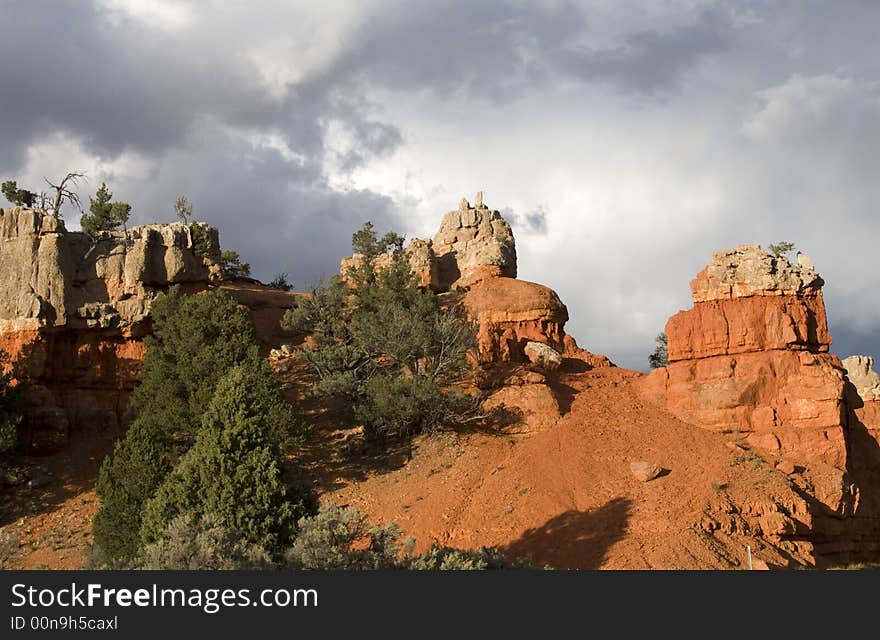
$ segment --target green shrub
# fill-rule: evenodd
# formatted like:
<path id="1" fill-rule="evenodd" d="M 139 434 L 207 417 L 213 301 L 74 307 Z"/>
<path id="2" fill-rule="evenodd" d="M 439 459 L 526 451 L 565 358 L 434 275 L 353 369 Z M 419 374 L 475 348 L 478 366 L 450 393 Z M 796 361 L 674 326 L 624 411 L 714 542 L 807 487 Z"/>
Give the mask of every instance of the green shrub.
<path id="1" fill-rule="evenodd" d="M 649 355 L 649 364 L 652 369 L 669 366 L 668 353 L 668 339 L 667 334 L 664 332 L 659 334 L 655 338 L 656 347 L 653 353 Z"/>
<path id="2" fill-rule="evenodd" d="M 199 517 L 211 514 L 225 527 L 238 531 L 248 542 L 275 554 L 290 543 L 297 519 L 314 512 L 315 500 L 310 490 L 287 476 L 280 451 L 278 435 L 291 418 L 278 391 L 265 377 L 274 382 L 270 368 L 244 364 L 230 370 L 219 384 L 204 416 L 194 445 L 145 506 L 141 537 L 144 544 L 150 544 L 158 540 L 170 522 L 185 512 Z"/>
<path id="3" fill-rule="evenodd" d="M 240 308 L 231 297 L 219 291 L 189 296 L 182 295 L 176 288 L 155 300 L 151 308 L 155 334 L 148 338 L 141 383 L 134 393 L 129 406 L 133 421 L 125 438 L 115 444 L 113 453 L 102 463 L 96 489 L 102 504 L 92 524 L 96 543 L 115 563 L 132 559 L 139 551 L 143 507 L 191 444 L 220 378 L 232 367 L 247 362 L 262 367 L 268 366 L 259 357 L 252 326 L 246 311 Z"/>
<path id="4" fill-rule="evenodd" d="M 778 258 L 785 257 L 796 248 L 795 244 L 787 241 L 783 241 L 776 244 L 769 244 L 769 251 L 774 257 Z"/>
<path id="5" fill-rule="evenodd" d="M 280 272 L 269 282 L 267 286 L 284 291 L 290 292 L 293 288 L 293 284 L 288 281 L 288 274 L 285 272 Z"/>
<path id="6" fill-rule="evenodd" d="M 272 562 L 265 550 L 246 541 L 241 534 L 223 525 L 220 518 L 210 514 L 199 517 L 191 513 L 184 513 L 171 521 L 155 542 L 145 548 L 141 568 L 152 570 L 247 570 L 271 568 Z"/>
<path id="7" fill-rule="evenodd" d="M 391 569 L 426 570 L 475 570 L 521 568 L 531 567 L 526 561 L 510 561 L 496 548 L 483 548 L 473 551 L 456 549 L 434 545 L 423 554 L 413 555 L 414 539 L 403 539 L 400 529 L 393 523 L 371 528 L 364 516 L 354 508 L 328 505 L 323 507 L 316 516 L 300 519 L 298 535 L 286 555 L 288 566 L 295 569 L 328 570 L 368 570 Z"/>
<path id="8" fill-rule="evenodd" d="M 221 253 L 221 268 L 224 279 L 232 279 L 249 277 L 251 272 L 250 264 L 242 262 L 238 252 L 231 250 L 223 250 Z"/>
<path id="9" fill-rule="evenodd" d="M 111 202 L 112 194 L 107 188 L 106 184 L 102 183 L 94 198 L 90 197 L 89 213 L 82 214 L 80 222 L 82 231 L 93 237 L 97 235 L 100 231 L 117 229 L 125 226 L 130 216 L 131 206 L 124 202 Z"/>
<path id="10" fill-rule="evenodd" d="M 328 505 L 321 508 L 317 515 L 301 519 L 298 524 L 298 534 L 286 556 L 287 564 L 294 569 L 355 570 L 368 570 L 396 568 L 411 546 L 411 541 L 399 542 L 401 534 L 396 525 L 390 524 L 383 527 L 369 527 L 365 517 L 352 507 L 339 507 L 335 505 Z"/>
<path id="11" fill-rule="evenodd" d="M 528 561 L 519 559 L 514 561 L 509 561 L 499 549 L 491 547 L 483 547 L 477 550 L 465 550 L 435 545 L 422 554 L 407 558 L 405 568 L 411 570 L 493 570 L 534 568 Z"/>
<path id="12" fill-rule="evenodd" d="M 24 189 L 19 189 L 16 181 L 9 180 L 2 183 L 0 190 L 7 200 L 16 206 L 31 207 L 35 206 L 39 196 L 34 192 Z"/>
<path id="13" fill-rule="evenodd" d="M 378 239 L 368 222 L 353 238 L 353 248 L 360 258 L 343 276 L 331 279 L 328 285 L 315 287 L 311 296 L 301 297 L 281 321 L 286 330 L 312 334 L 313 344 L 298 350 L 300 359 L 310 365 L 318 379 L 311 391 L 318 396 L 335 396 L 347 399 L 352 407 L 352 416 L 362 424 L 367 437 L 407 435 L 467 421 L 476 417 L 478 402 L 458 391 L 457 385 L 470 370 L 469 351 L 476 346 L 476 328 L 458 308 L 443 309 L 434 293 L 420 286 L 402 249 L 403 238 L 391 232 Z M 381 269 L 376 267 L 376 261 L 382 255 L 384 261 Z"/>
<path id="14" fill-rule="evenodd" d="M 133 423 L 124 439 L 117 442 L 112 453 L 102 462 L 96 489 L 102 503 L 93 520 L 93 534 L 96 545 L 110 562 L 128 562 L 135 558 L 140 548 L 139 532 L 141 527 L 143 506 L 152 496 L 164 477 L 170 472 L 172 466 L 170 453 L 172 448 L 165 434 L 168 427 L 159 416 L 145 414 Z"/>

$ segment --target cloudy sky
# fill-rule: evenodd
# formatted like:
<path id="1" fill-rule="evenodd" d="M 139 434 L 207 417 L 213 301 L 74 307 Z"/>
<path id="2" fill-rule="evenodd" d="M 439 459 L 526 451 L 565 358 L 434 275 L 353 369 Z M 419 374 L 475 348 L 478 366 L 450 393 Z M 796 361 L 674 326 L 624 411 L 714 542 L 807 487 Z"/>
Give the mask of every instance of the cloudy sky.
<path id="1" fill-rule="evenodd" d="M 285 270 L 299 290 L 334 271 L 355 229 L 367 220 L 413 237 L 432 237 L 442 215 L 478 190 L 514 224 L 521 277 L 556 288 L 571 313 L 568 329 L 581 345 L 626 366 L 643 369 L 655 335 L 675 311 L 690 307 L 688 282 L 716 250 L 742 243 L 789 240 L 811 255 L 822 274 L 836 353 L 880 353 L 880 271 L 878 265 L 880 177 L 880 3 L 869 0 L 561 2 L 371 0 L 310 2 L 145 0 L 0 0 L 0 175 L 34 189 L 72 169 L 88 173 L 83 199 L 104 180 L 117 197 L 132 203 L 134 223 L 172 220 L 174 198 L 185 193 L 194 204 L 196 217 L 219 226 L 224 247 L 237 249 L 264 281 Z M 78 212 L 67 210 L 68 228 L 78 228 Z"/>

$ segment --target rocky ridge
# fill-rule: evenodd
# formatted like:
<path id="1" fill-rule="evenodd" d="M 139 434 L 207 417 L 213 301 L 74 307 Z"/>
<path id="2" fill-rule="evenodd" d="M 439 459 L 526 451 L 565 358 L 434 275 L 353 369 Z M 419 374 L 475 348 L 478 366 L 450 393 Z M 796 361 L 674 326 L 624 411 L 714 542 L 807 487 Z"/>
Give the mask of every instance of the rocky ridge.
<path id="1" fill-rule="evenodd" d="M 175 284 L 195 292 L 220 281 L 219 242 L 216 230 L 202 223 L 177 223 L 140 226 L 124 231 L 102 232 L 95 240 L 82 233 L 66 231 L 63 222 L 40 210 L 18 208 L 0 209 L 0 277 L 5 285 L 0 293 L 0 345 L 17 363 L 16 376 L 29 384 L 24 440 L 29 449 L 42 450 L 63 446 L 72 430 L 118 430 L 129 393 L 136 385 L 144 352 L 143 337 L 150 332 L 149 307 L 157 295 Z"/>

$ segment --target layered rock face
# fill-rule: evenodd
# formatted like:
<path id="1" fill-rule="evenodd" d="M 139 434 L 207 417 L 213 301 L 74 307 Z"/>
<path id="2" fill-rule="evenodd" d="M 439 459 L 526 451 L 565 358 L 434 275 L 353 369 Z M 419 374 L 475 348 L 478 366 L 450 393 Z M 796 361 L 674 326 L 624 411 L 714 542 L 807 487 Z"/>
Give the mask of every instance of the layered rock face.
<path id="1" fill-rule="evenodd" d="M 538 284 L 506 277 L 483 279 L 461 296 L 461 302 L 478 325 L 478 346 L 481 360 L 486 363 L 497 362 L 524 361 L 526 345 L 530 342 L 544 344 L 560 352 L 566 349 L 564 327 L 568 319 L 567 309 L 553 290 Z"/>
<path id="2" fill-rule="evenodd" d="M 828 353 L 831 342 L 821 290 L 822 282 L 808 257 L 800 253 L 797 263 L 765 253 L 758 245 L 745 245 L 714 254 L 712 261 L 690 284 L 695 307 L 672 316 L 666 326 L 670 366 L 654 371 L 645 381 L 645 389 L 663 400 L 668 410 L 684 420 L 709 429 L 741 434 L 746 443 L 804 471 L 797 480 L 831 512 L 838 516 L 851 515 L 856 503 L 856 492 L 847 475 L 847 408 L 844 391 L 845 371 L 837 357 Z"/>
<path id="3" fill-rule="evenodd" d="M 646 383 L 662 391 L 670 411 L 690 422 L 718 430 L 742 432 L 747 442 L 802 463 L 820 461 L 844 470 L 846 461 L 843 395 L 844 371 L 837 357 L 827 353 L 831 343 L 821 291 L 822 280 L 802 253 L 798 265 L 766 253 L 757 245 L 745 245 L 715 254 L 710 264 L 690 283 L 695 307 L 672 316 L 666 325 L 670 366 L 653 372 Z"/>
<path id="4" fill-rule="evenodd" d="M 117 428 L 130 392 L 136 384 L 145 347 L 140 339 L 150 330 L 149 307 L 157 295 L 176 283 L 190 290 L 200 290 L 221 279 L 217 231 L 201 223 L 140 226 L 124 232 L 104 232 L 94 241 L 83 233 L 67 231 L 62 222 L 37 209 L 0 209 L 0 276 L 5 284 L 0 294 L 0 346 L 18 362 L 16 375 L 29 384 L 23 439 L 30 449 L 47 449 L 62 446 L 71 430 Z"/>

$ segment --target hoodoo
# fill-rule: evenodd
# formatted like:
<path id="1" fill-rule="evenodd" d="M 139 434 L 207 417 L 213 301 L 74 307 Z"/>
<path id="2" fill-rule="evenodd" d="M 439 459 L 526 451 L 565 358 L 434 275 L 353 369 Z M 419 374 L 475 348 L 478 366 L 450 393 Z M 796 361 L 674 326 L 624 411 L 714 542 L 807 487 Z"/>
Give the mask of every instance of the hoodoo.
<path id="1" fill-rule="evenodd" d="M 759 245 L 745 245 L 716 253 L 708 266 L 690 283 L 694 306 L 673 316 L 667 323 L 669 366 L 653 371 L 643 382 L 643 390 L 682 420 L 704 428 L 730 433 L 778 462 L 779 468 L 791 470 L 790 477 L 814 505 L 812 536 L 818 554 L 846 554 L 856 549 L 866 549 L 863 538 L 876 529 L 875 501 L 876 483 L 867 476 L 876 446 L 856 417 L 846 370 L 838 357 L 829 352 L 831 341 L 821 289 L 823 283 L 808 256 L 799 253 L 796 262 L 764 252 Z M 863 370 L 861 361 L 850 366 Z"/>

